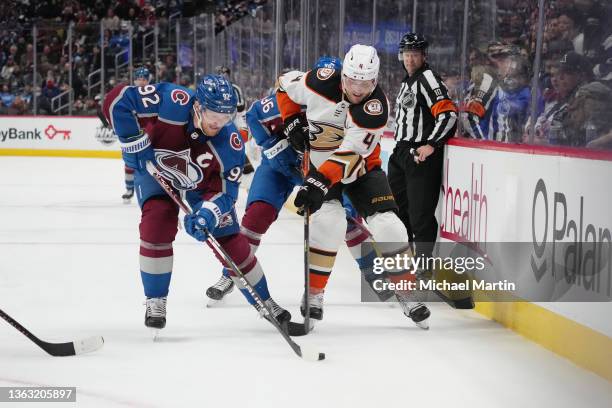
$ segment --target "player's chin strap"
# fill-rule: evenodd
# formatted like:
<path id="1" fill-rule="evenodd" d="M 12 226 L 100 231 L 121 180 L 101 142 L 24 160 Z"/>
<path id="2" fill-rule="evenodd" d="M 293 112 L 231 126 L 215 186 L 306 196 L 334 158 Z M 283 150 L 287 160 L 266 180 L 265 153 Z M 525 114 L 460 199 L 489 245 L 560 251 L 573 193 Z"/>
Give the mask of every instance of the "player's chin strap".
<path id="1" fill-rule="evenodd" d="M 325 359 L 325 354 L 301 346 L 294 342 L 285 331 L 274 316 L 270 308 L 261 298 L 254 288 L 246 279 L 244 275 L 238 267 L 219 243 L 208 231 L 206 231 L 208 236 L 207 241 L 215 252 L 221 256 L 247 290 L 259 306 L 267 312 L 270 319 L 269 320 L 272 324 L 283 337 L 298 356 L 310 361 L 316 361 Z M 146 161 L 146 168 L 149 173 L 158 183 L 168 195 L 179 207 L 185 214 L 192 214 L 193 210 L 174 190 L 168 183 L 159 170 L 151 161 Z"/>

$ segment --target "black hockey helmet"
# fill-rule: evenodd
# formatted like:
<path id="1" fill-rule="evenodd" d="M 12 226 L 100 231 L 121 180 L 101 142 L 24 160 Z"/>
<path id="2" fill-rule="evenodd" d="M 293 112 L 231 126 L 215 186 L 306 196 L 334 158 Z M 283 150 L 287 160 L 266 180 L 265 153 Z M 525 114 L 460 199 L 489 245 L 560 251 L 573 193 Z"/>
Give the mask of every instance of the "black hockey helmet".
<path id="1" fill-rule="evenodd" d="M 423 35 L 418 33 L 410 32 L 404 35 L 400 41 L 399 46 L 399 51 L 400 53 L 406 50 L 420 50 L 425 51 L 428 47 L 428 42 Z"/>
<path id="2" fill-rule="evenodd" d="M 401 62 L 402 58 L 402 53 L 405 51 L 415 50 L 419 50 L 425 53 L 429 45 L 428 41 L 426 40 L 424 36 L 418 33 L 412 32 L 404 34 L 399 43 L 398 52 L 398 58 Z"/>

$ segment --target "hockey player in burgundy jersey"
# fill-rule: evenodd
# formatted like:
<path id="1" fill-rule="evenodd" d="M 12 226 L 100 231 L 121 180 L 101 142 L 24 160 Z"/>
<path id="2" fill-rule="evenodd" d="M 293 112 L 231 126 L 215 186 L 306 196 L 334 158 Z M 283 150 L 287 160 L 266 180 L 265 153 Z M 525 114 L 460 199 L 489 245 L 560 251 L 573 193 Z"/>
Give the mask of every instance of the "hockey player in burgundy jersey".
<path id="1" fill-rule="evenodd" d="M 163 83 L 141 87 L 121 86 L 114 88 L 107 96 L 104 103 L 104 114 L 112 125 L 119 139 L 125 163 L 135 170 L 135 190 L 141 210 L 140 235 L 140 270 L 146 298 L 145 326 L 159 329 L 166 326 L 166 305 L 173 265 L 173 242 L 177 233 L 178 207 L 145 169 L 146 161 L 152 161 L 174 188 L 184 193 L 194 213 L 184 217 L 185 231 L 200 241 L 206 241 L 209 233 L 216 238 L 274 314 L 282 326 L 290 320 L 290 314 L 275 303 L 268 291 L 265 275 L 246 238 L 239 233 L 239 226 L 234 206 L 238 194 L 244 159 L 244 148 L 240 134 L 232 122 L 236 109 L 236 97 L 229 81 L 220 76 L 206 75 L 199 82 L 195 94 L 190 90 L 173 84 Z M 235 283 L 254 307 L 259 310 L 254 299 L 236 278 Z M 143 120 L 154 120 L 154 125 L 145 132 L 142 128 Z"/>
<path id="2" fill-rule="evenodd" d="M 381 165 L 379 141 L 387 122 L 389 113 L 387 97 L 377 83 L 379 60 L 375 47 L 356 44 L 346 54 L 341 71 L 324 67 L 304 73 L 294 71 L 281 76 L 277 100 L 287 135 L 295 148 L 302 151 L 309 145 L 312 169 L 307 175 L 295 199 L 295 205 L 312 213 L 310 229 L 310 267 L 311 281 L 321 281 L 319 293 L 311 292 L 310 303 L 319 303 L 317 296 L 321 298 L 346 228 L 346 218 L 341 203 L 342 193 L 346 194 L 359 213 L 366 221 L 382 253 L 389 257 L 403 254 L 410 255 L 407 232 L 397 215 L 397 207 Z M 428 308 L 415 300 L 414 294 L 407 291 L 396 291 L 396 296 L 405 314 L 420 327 L 427 328 Z M 415 277 L 410 271 L 402 269 L 388 269 L 389 280 L 396 282 L 414 281 Z M 300 113 L 306 107 L 306 123 Z"/>

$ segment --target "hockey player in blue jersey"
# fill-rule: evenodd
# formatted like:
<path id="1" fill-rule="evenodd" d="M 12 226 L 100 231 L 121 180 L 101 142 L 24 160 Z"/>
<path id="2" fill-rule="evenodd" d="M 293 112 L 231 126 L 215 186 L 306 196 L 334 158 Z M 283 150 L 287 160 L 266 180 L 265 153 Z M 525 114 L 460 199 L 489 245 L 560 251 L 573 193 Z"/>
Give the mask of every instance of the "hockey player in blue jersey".
<path id="1" fill-rule="evenodd" d="M 124 167 L 124 178 L 125 186 L 126 190 L 122 197 L 124 204 L 128 204 L 130 203 L 134 193 L 134 170 L 126 165 Z M 148 85 L 150 80 L 150 72 L 146 67 L 142 66 L 134 70 L 133 78 L 134 76 L 133 85 L 135 86 L 139 86 L 139 87 Z"/>
<path id="2" fill-rule="evenodd" d="M 191 90 L 173 84 L 163 83 L 141 87 L 119 86 L 110 92 L 104 102 L 104 114 L 112 125 L 119 139 L 125 164 L 135 169 L 135 189 L 141 210 L 140 235 L 140 271 L 146 299 L 145 326 L 157 329 L 165 328 L 167 298 L 173 266 L 173 242 L 177 233 L 178 207 L 151 176 L 145 171 L 146 161 L 152 161 L 174 188 L 182 192 L 193 209 L 193 214 L 184 217 L 185 231 L 200 241 L 206 241 L 209 233 L 216 238 L 271 310 L 275 318 L 284 326 L 290 319 L 290 314 L 274 302 L 269 293 L 265 276 L 245 236 L 241 235 L 234 205 L 237 198 L 244 160 L 244 148 L 240 134 L 232 122 L 236 109 L 236 98 L 230 82 L 219 76 L 207 75 L 201 79 L 194 94 Z M 236 279 L 236 283 L 250 303 L 263 314 L 241 283 Z M 143 130 L 143 121 L 153 121 L 152 125 Z"/>
<path id="3" fill-rule="evenodd" d="M 246 119 L 250 133 L 256 142 L 262 149 L 262 161 L 254 176 L 247 200 L 247 208 L 241 223 L 241 231 L 248 239 L 254 251 L 258 248 L 262 237 L 276 219 L 280 210 L 294 188 L 302 184 L 302 178 L 300 170 L 301 159 L 283 134 L 284 127 L 274 94 L 255 102 L 247 112 Z M 367 246 L 368 236 L 350 220 L 347 229 L 345 238 L 349 249 L 367 278 L 375 276 L 370 272 L 374 255 L 373 249 L 364 252 L 367 256 L 362 256 L 362 244 Z M 310 280 L 312 294 L 310 311 L 311 317 L 321 320 L 323 314 L 322 293 L 331 272 L 331 265 L 328 271 L 311 273 Z M 207 289 L 206 295 L 214 301 L 220 300 L 233 289 L 233 282 L 228 277 L 229 270 L 224 269 L 222 275 L 216 283 Z M 330 68 L 341 69 L 340 59 L 329 57 L 321 57 L 314 68 Z M 358 218 L 357 213 L 346 199 L 345 207 L 353 219 Z M 391 294 L 381 293 L 384 299 Z"/>

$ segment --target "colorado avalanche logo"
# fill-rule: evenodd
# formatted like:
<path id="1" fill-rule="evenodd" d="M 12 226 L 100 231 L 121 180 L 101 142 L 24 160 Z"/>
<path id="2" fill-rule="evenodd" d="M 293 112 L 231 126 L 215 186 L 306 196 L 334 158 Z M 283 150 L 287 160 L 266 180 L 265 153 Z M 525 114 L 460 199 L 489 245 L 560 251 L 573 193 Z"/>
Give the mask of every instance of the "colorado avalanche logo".
<path id="1" fill-rule="evenodd" d="M 233 132 L 230 137 L 230 144 L 233 149 L 239 151 L 242 149 L 242 140 L 241 136 L 237 133 Z"/>
<path id="2" fill-rule="evenodd" d="M 188 149 L 178 152 L 160 149 L 156 149 L 155 154 L 155 158 L 157 165 L 161 172 L 164 178 L 170 181 L 173 187 L 180 190 L 187 190 L 194 189 L 203 179 L 203 173 L 200 167 L 193 163 L 190 156 L 190 150 Z"/>
<path id="3" fill-rule="evenodd" d="M 178 103 L 182 106 L 184 106 L 188 104 L 190 98 L 188 93 L 180 89 L 173 89 L 171 93 L 171 98 L 174 103 Z"/>

